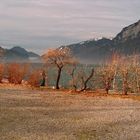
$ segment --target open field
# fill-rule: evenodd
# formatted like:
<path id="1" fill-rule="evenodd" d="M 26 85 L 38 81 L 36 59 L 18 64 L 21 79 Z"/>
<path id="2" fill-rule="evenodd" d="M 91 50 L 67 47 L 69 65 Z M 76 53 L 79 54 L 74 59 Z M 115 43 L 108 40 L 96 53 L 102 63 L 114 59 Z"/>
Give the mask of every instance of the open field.
<path id="1" fill-rule="evenodd" d="M 79 95 L 69 94 L 62 92 L 45 91 L 13 89 L 6 89 L 2 88 L 4 89 L 0 89 L 0 140 L 68 140 L 113 140 L 140 140 L 140 101 L 129 99 L 116 98 L 109 96 L 100 96 L 88 97 L 84 95 Z"/>

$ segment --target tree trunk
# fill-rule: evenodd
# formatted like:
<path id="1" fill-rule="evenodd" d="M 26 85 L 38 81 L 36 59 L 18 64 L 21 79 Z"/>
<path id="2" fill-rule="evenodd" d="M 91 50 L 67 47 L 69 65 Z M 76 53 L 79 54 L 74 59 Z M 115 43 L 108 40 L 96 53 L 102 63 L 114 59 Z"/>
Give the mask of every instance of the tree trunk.
<path id="1" fill-rule="evenodd" d="M 110 87 L 111 82 L 109 78 L 107 82 L 106 80 L 105 90 L 107 95 L 108 93 L 109 95 L 109 91 L 111 87 L 111 85 Z"/>
<path id="2" fill-rule="evenodd" d="M 72 87 L 74 90 L 75 92 L 77 90 L 77 86 L 74 80 L 74 76 L 76 68 L 76 66 L 75 66 L 70 74 L 72 78 Z"/>
<path id="3" fill-rule="evenodd" d="M 106 94 L 109 94 L 109 90 L 110 89 L 106 88 Z"/>
<path id="4" fill-rule="evenodd" d="M 113 82 L 112 86 L 113 90 L 116 90 L 116 80 L 117 70 L 115 70 L 114 79 L 113 77 Z"/>
<path id="5" fill-rule="evenodd" d="M 84 81 L 84 87 L 80 90 L 81 92 L 87 89 L 87 84 L 89 80 L 93 77 L 94 73 L 94 68 L 93 70 L 92 68 L 91 73 L 88 78 Z"/>
<path id="6" fill-rule="evenodd" d="M 43 69 L 42 76 L 42 81 L 40 86 L 45 86 L 46 81 L 45 77 L 46 79 L 46 74 L 44 70 Z"/>
<path id="7" fill-rule="evenodd" d="M 59 83 L 61 75 L 62 67 L 59 67 L 58 69 L 58 73 L 56 83 L 56 89 L 61 89 L 59 87 Z"/>
<path id="8" fill-rule="evenodd" d="M 128 92 L 126 87 L 124 87 L 123 92 L 124 95 L 127 95 L 127 91 Z"/>
<path id="9" fill-rule="evenodd" d="M 45 77 L 43 77 L 42 82 L 40 86 L 45 86 L 45 81 L 46 83 Z"/>
<path id="10" fill-rule="evenodd" d="M 126 95 L 127 95 L 128 90 L 128 86 L 127 81 L 124 81 L 123 86 L 123 94 Z"/>

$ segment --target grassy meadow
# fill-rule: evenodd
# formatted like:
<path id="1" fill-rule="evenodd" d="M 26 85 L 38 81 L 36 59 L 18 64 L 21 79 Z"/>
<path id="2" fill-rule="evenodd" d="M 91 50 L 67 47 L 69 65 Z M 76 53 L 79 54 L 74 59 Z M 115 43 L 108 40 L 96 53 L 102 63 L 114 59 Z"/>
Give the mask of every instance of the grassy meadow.
<path id="1" fill-rule="evenodd" d="M 19 88 L 18 86 L 13 88 L 9 86 L 6 88 L 4 87 L 0 89 L 0 140 L 113 140 L 138 140 L 140 137 L 140 104 L 139 100 L 135 100 L 128 96 L 125 96 L 125 98 L 121 98 L 121 96 L 114 97 L 110 95 L 96 95 L 97 93 L 84 94 L 80 94 L 70 93 L 69 91 L 37 90 L 36 89 L 32 90 L 27 88 Z"/>

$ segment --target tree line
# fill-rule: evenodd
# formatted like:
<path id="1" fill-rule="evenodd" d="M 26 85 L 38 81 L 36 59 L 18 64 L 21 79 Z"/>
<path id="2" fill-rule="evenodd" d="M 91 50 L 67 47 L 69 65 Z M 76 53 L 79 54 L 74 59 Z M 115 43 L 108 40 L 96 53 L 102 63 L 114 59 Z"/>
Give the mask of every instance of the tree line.
<path id="1" fill-rule="evenodd" d="M 37 69 L 31 68 L 29 64 L 20 64 L 14 63 L 6 64 L 0 64 L 0 82 L 2 82 L 2 79 L 6 77 L 10 83 L 17 84 L 21 84 L 24 78 L 26 80 L 28 84 L 35 87 L 44 86 L 45 86 L 46 79 L 48 73 L 47 71 L 52 69 L 50 68 L 55 67 L 56 74 L 55 79 L 55 87 L 56 89 L 60 89 L 60 81 L 63 75 L 63 71 L 66 71 L 65 72 L 69 78 L 69 89 L 82 92 L 88 90 L 104 89 L 104 90 L 108 95 L 110 90 L 111 90 L 117 93 L 122 91 L 122 94 L 127 95 L 129 91 L 130 92 L 133 93 L 131 92 L 139 93 L 140 91 L 140 72 L 139 59 L 138 55 L 135 55 L 127 57 L 121 56 L 117 54 L 113 54 L 110 60 L 106 64 L 98 65 L 100 66 L 88 65 L 80 65 L 78 61 L 72 54 L 69 48 L 63 47 L 65 48 L 54 49 L 50 49 L 46 54 L 42 56 L 45 66 L 42 68 Z"/>

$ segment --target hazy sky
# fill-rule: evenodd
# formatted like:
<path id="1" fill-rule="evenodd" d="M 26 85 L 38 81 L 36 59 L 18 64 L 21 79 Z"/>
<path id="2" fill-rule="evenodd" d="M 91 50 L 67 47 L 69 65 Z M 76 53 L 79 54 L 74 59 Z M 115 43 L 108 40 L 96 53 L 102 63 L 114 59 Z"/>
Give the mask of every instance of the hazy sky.
<path id="1" fill-rule="evenodd" d="M 140 18 L 140 0 L 0 0 L 0 45 L 3 46 L 11 47 L 15 45 L 18 45 L 30 50 L 40 53 L 42 53 L 48 48 L 53 47 L 57 47 L 61 45 L 69 44 L 86 40 L 103 36 L 104 37 L 112 37 L 116 35 L 122 28 L 139 20 Z"/>

